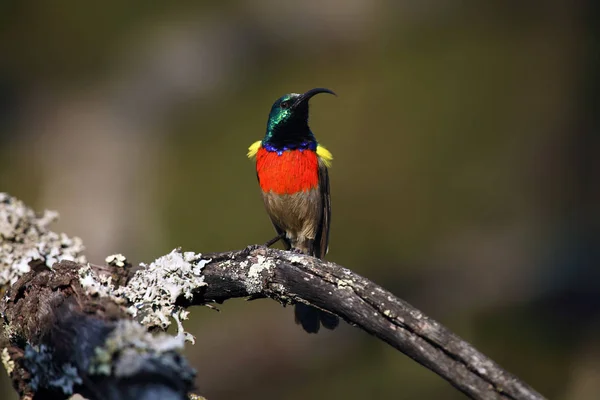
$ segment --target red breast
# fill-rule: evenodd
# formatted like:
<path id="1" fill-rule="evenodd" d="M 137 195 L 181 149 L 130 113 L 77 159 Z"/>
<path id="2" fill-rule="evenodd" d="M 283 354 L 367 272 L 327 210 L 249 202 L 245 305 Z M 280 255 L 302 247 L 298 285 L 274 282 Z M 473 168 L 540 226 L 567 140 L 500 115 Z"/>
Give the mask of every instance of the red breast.
<path id="1" fill-rule="evenodd" d="M 256 155 L 256 167 L 260 186 L 263 191 L 267 192 L 271 191 L 278 194 L 292 194 L 297 192 L 310 190 L 318 186 L 318 158 L 316 152 L 309 150 L 291 150 L 285 151 L 280 154 L 260 148 Z"/>

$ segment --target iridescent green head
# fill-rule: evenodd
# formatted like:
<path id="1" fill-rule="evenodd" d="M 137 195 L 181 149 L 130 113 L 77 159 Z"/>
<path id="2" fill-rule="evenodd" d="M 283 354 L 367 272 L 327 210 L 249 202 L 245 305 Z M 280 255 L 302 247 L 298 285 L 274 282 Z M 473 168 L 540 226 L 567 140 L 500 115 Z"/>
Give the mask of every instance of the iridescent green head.
<path id="1" fill-rule="evenodd" d="M 308 105 L 310 98 L 320 93 L 327 93 L 335 95 L 333 91 L 323 88 L 314 88 L 302 94 L 293 93 L 284 95 L 275 102 L 271 109 L 268 120 L 266 133 L 262 143 L 265 148 L 272 151 L 279 151 L 293 149 L 316 148 L 316 140 L 308 125 L 309 109 Z"/>

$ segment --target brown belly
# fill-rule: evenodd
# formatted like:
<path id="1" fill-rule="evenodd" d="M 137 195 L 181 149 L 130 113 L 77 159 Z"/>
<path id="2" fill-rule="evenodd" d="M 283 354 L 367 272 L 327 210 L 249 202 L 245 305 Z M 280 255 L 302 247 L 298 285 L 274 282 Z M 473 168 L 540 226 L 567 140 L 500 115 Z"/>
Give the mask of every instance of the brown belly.
<path id="1" fill-rule="evenodd" d="M 323 207 L 321 203 L 322 200 L 318 189 L 313 189 L 308 191 L 304 191 L 292 194 L 285 194 L 281 195 L 272 192 L 262 193 L 266 209 L 274 225 L 286 233 L 286 237 L 291 241 L 292 248 L 297 248 L 307 253 L 312 242 L 317 235 L 318 229 L 320 229 L 321 215 Z"/>

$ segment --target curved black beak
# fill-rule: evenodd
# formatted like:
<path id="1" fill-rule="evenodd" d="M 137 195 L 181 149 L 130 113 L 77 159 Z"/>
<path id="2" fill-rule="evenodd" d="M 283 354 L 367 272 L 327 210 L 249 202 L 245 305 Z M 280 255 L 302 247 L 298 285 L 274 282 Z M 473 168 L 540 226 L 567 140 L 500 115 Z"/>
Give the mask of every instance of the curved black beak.
<path id="1" fill-rule="evenodd" d="M 299 96 L 293 105 L 292 108 L 294 108 L 307 101 L 314 96 L 321 93 L 325 93 L 332 94 L 332 95 L 337 96 L 332 90 L 325 88 L 315 88 L 306 92 Z"/>

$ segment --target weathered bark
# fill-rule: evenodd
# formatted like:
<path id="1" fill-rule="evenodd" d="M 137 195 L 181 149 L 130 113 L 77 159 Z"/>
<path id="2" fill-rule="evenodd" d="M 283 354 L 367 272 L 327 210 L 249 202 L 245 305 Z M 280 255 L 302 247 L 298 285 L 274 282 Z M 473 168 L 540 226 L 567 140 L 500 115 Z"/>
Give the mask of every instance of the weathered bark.
<path id="1" fill-rule="evenodd" d="M 177 352 L 183 345 L 183 338 L 178 339 L 165 335 L 152 336 L 109 297 L 98 297 L 87 294 L 80 283 L 79 269 L 83 266 L 69 261 L 63 261 L 54 265 L 51 270 L 44 266 L 40 266 L 24 276 L 12 286 L 0 305 L 0 311 L 4 319 L 5 329 L 2 346 L 10 357 L 11 375 L 15 388 L 23 398 L 42 399 L 67 399 L 71 393 L 77 393 L 89 399 L 108 400 L 133 399 L 185 399 L 193 384 L 194 372 Z"/>
<path id="2" fill-rule="evenodd" d="M 14 215 L 11 224 L 3 224 L 2 218 L 17 204 L 13 198 L 5 197 L 0 201 L 0 232 L 5 242 L 0 250 L 10 256 L 12 263 L 0 264 L 0 270 L 10 268 L 4 276 L 12 277 L 12 285 L 0 303 L 0 310 L 5 324 L 3 345 L 6 355 L 3 359 L 16 388 L 24 396 L 33 396 L 37 399 L 61 399 L 74 392 L 93 398 L 119 399 L 124 398 L 183 398 L 190 390 L 193 372 L 175 351 L 187 337 L 179 321 L 186 318 L 186 307 L 224 301 L 234 297 L 272 298 L 284 305 L 301 302 L 332 312 L 357 327 L 386 342 L 442 377 L 472 399 L 540 400 L 542 396 L 451 332 L 407 303 L 366 279 L 338 265 L 311 257 L 253 245 L 244 250 L 203 255 L 176 250 L 133 272 L 122 256 L 110 257 L 108 266 L 88 266 L 79 257 L 79 248 L 71 249 L 45 228 L 48 221 L 36 217 L 27 209 Z M 147 330 L 167 327 L 173 318 L 177 321 L 180 334 L 176 337 L 149 334 Z M 45 241 L 41 248 L 52 248 L 51 269 L 47 253 L 30 257 L 27 241 Z M 18 230 L 17 235 L 6 234 L 8 226 Z M 23 275 L 23 259 L 31 269 Z M 55 245 L 46 245 L 49 237 Z M 16 275 L 23 276 L 14 283 Z"/>
<path id="3" fill-rule="evenodd" d="M 38 400 L 65 399 L 75 392 L 93 400 L 155 399 L 182 400 L 187 398 L 192 386 L 195 373 L 178 352 L 184 345 L 184 336 L 151 335 L 145 327 L 133 319 L 116 297 L 98 295 L 105 281 L 93 281 L 84 272 L 90 269 L 84 266 L 85 258 L 81 255 L 82 247 L 80 241 L 49 231 L 46 226 L 55 216 L 49 212 L 39 216 L 15 199 L 0 192 L 0 291 L 3 295 L 0 304 L 0 315 L 3 324 L 0 345 L 3 364 L 21 398 Z M 98 269 L 111 275 L 110 282 L 125 283 L 131 270 L 124 265 Z"/>
<path id="4" fill-rule="evenodd" d="M 233 297 L 270 297 L 284 304 L 303 302 L 334 313 L 353 325 L 386 342 L 445 379 L 472 399 L 544 399 L 541 395 L 444 327 L 409 304 L 365 278 L 337 264 L 280 250 L 252 246 L 244 250 L 207 255 L 212 261 L 205 265 L 202 272 L 207 284 L 198 290 L 191 301 L 180 297 L 179 302 L 183 305 L 202 304 L 209 301 L 221 302 Z"/>

